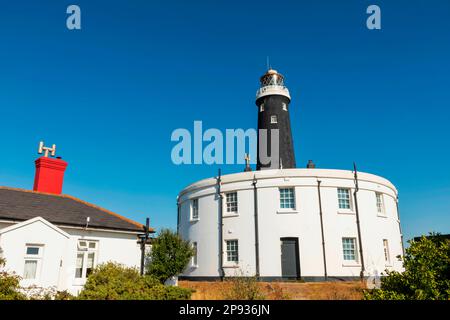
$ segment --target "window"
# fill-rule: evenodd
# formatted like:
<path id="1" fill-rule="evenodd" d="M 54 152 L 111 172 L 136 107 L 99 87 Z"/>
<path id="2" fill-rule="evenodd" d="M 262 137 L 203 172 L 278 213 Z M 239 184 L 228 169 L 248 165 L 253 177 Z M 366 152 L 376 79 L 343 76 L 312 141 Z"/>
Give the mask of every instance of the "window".
<path id="1" fill-rule="evenodd" d="M 84 255 L 83 253 L 78 253 L 77 256 L 76 264 L 76 268 L 75 277 L 78 278 L 82 278 L 83 269 L 83 265 Z"/>
<path id="2" fill-rule="evenodd" d="M 377 191 L 376 196 L 377 213 L 383 214 L 385 213 L 383 197 L 382 193 L 378 193 Z"/>
<path id="3" fill-rule="evenodd" d="M 98 243 L 97 241 L 79 240 L 78 243 L 78 249 L 76 261 L 75 278 L 79 279 L 88 277 L 92 272 L 96 264 L 96 260 Z"/>
<path id="4" fill-rule="evenodd" d="M 389 247 L 388 240 L 387 239 L 383 239 L 384 255 L 386 264 L 390 264 L 390 258 Z"/>
<path id="5" fill-rule="evenodd" d="M 357 261 L 356 256 L 357 258 L 356 251 L 356 238 L 342 238 L 343 252 L 343 257 L 345 261 Z"/>
<path id="6" fill-rule="evenodd" d="M 236 262 L 236 264 L 239 260 L 238 251 L 238 240 L 227 240 L 226 242 L 226 246 L 227 252 L 226 250 L 227 256 L 227 261 L 230 262 Z"/>
<path id="7" fill-rule="evenodd" d="M 191 220 L 198 220 L 199 216 L 198 207 L 198 199 L 193 199 L 192 201 L 191 216 Z"/>
<path id="8" fill-rule="evenodd" d="M 285 111 L 287 111 L 287 107 L 286 103 L 283 102 L 282 105 L 282 109 Z"/>
<path id="9" fill-rule="evenodd" d="M 263 102 L 260 106 L 260 112 L 263 112 L 264 110 L 264 104 Z"/>
<path id="10" fill-rule="evenodd" d="M 86 277 L 88 277 L 92 272 L 94 268 L 95 253 L 93 252 L 91 252 L 87 254 L 86 274 Z"/>
<path id="11" fill-rule="evenodd" d="M 43 245 L 27 245 L 25 255 L 24 266 L 23 279 L 36 279 L 39 274 L 39 268 L 41 263 L 43 251 Z"/>
<path id="12" fill-rule="evenodd" d="M 87 248 L 87 241 L 79 241 L 78 245 L 78 249 L 81 250 L 86 250 Z"/>
<path id="13" fill-rule="evenodd" d="M 276 124 L 277 122 L 277 116 L 276 115 L 272 115 L 271 118 L 271 122 L 272 124 Z"/>
<path id="14" fill-rule="evenodd" d="M 37 263 L 39 263 L 35 260 L 25 260 L 24 279 L 34 279 L 36 278 L 37 270 Z"/>
<path id="15" fill-rule="evenodd" d="M 281 188 L 279 189 L 280 195 L 280 208 L 283 209 L 295 209 L 295 201 L 294 188 Z"/>
<path id="16" fill-rule="evenodd" d="M 197 246 L 197 242 L 193 242 L 192 245 L 193 251 L 194 249 L 194 254 L 192 258 L 192 263 L 191 261 L 192 266 L 196 266 L 198 265 Z"/>
<path id="17" fill-rule="evenodd" d="M 338 197 L 339 209 L 351 209 L 350 190 L 351 189 L 338 188 L 337 193 L 338 191 Z"/>
<path id="18" fill-rule="evenodd" d="M 26 254 L 29 255 L 39 255 L 40 247 L 27 247 L 27 249 Z"/>
<path id="19" fill-rule="evenodd" d="M 226 196 L 226 212 L 229 213 L 237 213 L 238 211 L 237 192 L 233 192 L 231 193 L 227 193 Z"/>

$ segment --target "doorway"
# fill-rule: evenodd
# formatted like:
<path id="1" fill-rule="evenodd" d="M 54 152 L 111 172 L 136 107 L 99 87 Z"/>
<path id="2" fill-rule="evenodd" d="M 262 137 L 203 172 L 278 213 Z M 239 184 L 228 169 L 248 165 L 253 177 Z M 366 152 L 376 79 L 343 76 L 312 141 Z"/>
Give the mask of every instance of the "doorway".
<path id="1" fill-rule="evenodd" d="M 289 238 L 281 238 L 281 259 L 282 273 L 282 277 L 288 279 L 300 279 L 300 270 L 299 251 L 299 247 L 298 238 L 287 237 Z"/>

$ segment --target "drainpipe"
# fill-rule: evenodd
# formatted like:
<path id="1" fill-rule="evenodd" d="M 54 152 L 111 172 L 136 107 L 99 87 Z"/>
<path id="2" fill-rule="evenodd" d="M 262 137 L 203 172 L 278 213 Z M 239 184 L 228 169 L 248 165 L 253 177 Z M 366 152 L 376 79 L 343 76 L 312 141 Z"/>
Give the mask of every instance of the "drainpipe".
<path id="1" fill-rule="evenodd" d="M 179 196 L 177 196 L 177 235 L 179 235 L 179 231 L 180 217 L 180 207 Z"/>
<path id="2" fill-rule="evenodd" d="M 325 245 L 325 241 L 323 223 L 323 215 L 321 197 L 321 193 L 320 188 L 322 180 L 317 180 L 318 186 L 317 184 L 318 192 L 319 205 L 320 221 L 321 229 L 322 243 L 323 257 L 324 269 L 324 273 L 325 281 L 327 281 L 328 280 L 327 273 L 326 252 Z"/>
<path id="3" fill-rule="evenodd" d="M 354 198 L 355 202 L 356 220 L 358 236 L 359 246 L 359 250 L 361 261 L 361 270 L 360 274 L 361 280 L 362 281 L 364 277 L 365 268 L 364 263 L 363 249 L 362 244 L 361 233 L 360 226 L 359 213 L 357 197 L 357 193 L 359 190 L 357 172 L 356 164 L 354 162 L 354 173 L 355 185 Z"/>
<path id="4" fill-rule="evenodd" d="M 223 213 L 223 196 L 221 192 L 221 169 L 218 170 L 217 184 L 217 188 L 219 204 L 218 203 L 219 209 L 219 256 L 220 278 L 222 282 L 224 279 L 225 274 L 223 266 Z"/>
<path id="5" fill-rule="evenodd" d="M 256 184 L 257 186 L 257 181 L 256 176 L 254 176 L 252 184 L 253 185 L 254 195 L 254 216 L 255 236 L 255 249 L 256 277 L 259 278 L 260 276 L 260 270 L 259 251 L 259 240 L 258 219 L 258 206 L 257 189 Z"/>
<path id="6" fill-rule="evenodd" d="M 396 202 L 397 216 L 398 220 L 399 228 L 401 239 L 402 254 L 404 257 L 405 253 L 404 244 L 403 242 L 404 240 L 401 225 L 400 221 L 400 217 L 398 201 L 398 193 L 396 196 Z"/>

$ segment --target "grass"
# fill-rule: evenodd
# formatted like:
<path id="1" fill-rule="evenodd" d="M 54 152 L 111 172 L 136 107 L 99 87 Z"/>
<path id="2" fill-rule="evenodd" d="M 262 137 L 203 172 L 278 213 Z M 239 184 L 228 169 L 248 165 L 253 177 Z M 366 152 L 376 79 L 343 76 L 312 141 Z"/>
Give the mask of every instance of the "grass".
<path id="1" fill-rule="evenodd" d="M 300 282 L 258 282 L 259 289 L 263 296 L 268 300 L 285 300 L 289 299 L 296 300 L 361 300 L 363 297 L 363 289 L 365 289 L 365 285 L 358 281 L 343 281 L 341 282 L 308 282 L 304 283 Z M 196 290 L 192 296 L 192 300 L 215 300 L 226 299 L 230 297 L 230 293 L 236 284 L 231 281 L 226 281 L 222 282 L 218 281 L 213 282 L 201 281 L 179 281 L 179 286 Z"/>

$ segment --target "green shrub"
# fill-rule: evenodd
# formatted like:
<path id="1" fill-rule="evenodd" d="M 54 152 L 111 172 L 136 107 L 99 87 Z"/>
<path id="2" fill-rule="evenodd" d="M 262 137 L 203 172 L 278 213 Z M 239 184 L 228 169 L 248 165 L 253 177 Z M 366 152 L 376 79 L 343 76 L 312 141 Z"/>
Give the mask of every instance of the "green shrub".
<path id="1" fill-rule="evenodd" d="M 148 256 L 149 264 L 147 268 L 147 274 L 154 276 L 162 283 L 163 283 L 170 278 L 179 274 L 185 269 L 191 258 L 194 254 L 194 251 L 189 242 L 182 239 L 174 232 L 164 228 L 159 234 L 159 236 L 152 242 L 152 250 Z"/>
<path id="2" fill-rule="evenodd" d="M 448 300 L 450 297 L 450 240 L 442 237 L 436 234 L 432 234 L 428 238 L 423 236 L 419 241 L 410 241 L 410 247 L 406 249 L 405 255 L 403 260 L 404 272 L 401 273 L 393 271 L 391 272 L 387 271 L 387 276 L 381 279 L 381 285 L 380 289 L 367 290 L 364 294 L 366 300 Z"/>
<path id="3" fill-rule="evenodd" d="M 191 296 L 193 292 L 193 290 L 179 287 L 177 286 L 167 286 L 166 289 L 164 296 L 164 299 L 159 299 L 162 300 L 187 300 L 191 299 Z"/>
<path id="4" fill-rule="evenodd" d="M 21 278 L 13 274 L 8 273 L 4 271 L 0 271 L 0 300 L 22 300 L 26 299 L 26 296 L 20 292 L 20 282 Z M 0 248 L 0 269 L 4 267 L 6 261 L 1 255 L 2 252 Z"/>
<path id="5" fill-rule="evenodd" d="M 161 300 L 190 299 L 192 291 L 176 287 L 167 287 L 162 284 L 155 278 L 149 275 L 141 276 L 137 269 L 126 267 L 120 264 L 110 262 L 97 266 L 94 270 L 88 277 L 85 285 L 83 289 L 79 294 L 78 299 L 85 300 Z"/>
<path id="6" fill-rule="evenodd" d="M 22 300 L 26 299 L 26 296 L 19 291 L 20 287 L 19 283 L 20 281 L 20 277 L 6 273 L 7 272 L 0 272 L 0 300 Z"/>
<path id="7" fill-rule="evenodd" d="M 57 291 L 53 298 L 55 300 L 71 300 L 75 299 L 75 296 L 74 296 L 66 290 L 62 291 Z"/>
<path id="8" fill-rule="evenodd" d="M 238 275 L 234 277 L 228 278 L 226 280 L 229 284 L 229 288 L 224 294 L 224 298 L 228 300 L 264 300 L 266 297 L 262 291 L 259 285 L 257 277 L 253 276 L 247 276 L 240 270 Z"/>

